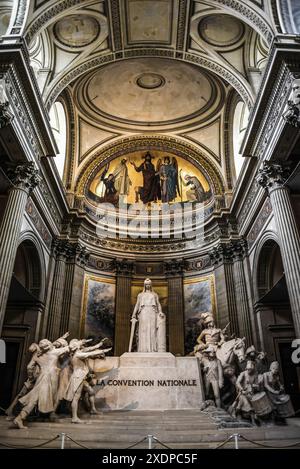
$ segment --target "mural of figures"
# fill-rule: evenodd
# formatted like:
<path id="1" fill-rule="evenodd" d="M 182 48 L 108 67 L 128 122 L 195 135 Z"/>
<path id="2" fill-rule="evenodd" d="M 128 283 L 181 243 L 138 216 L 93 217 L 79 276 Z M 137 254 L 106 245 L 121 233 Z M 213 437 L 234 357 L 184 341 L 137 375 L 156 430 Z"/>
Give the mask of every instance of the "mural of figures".
<path id="1" fill-rule="evenodd" d="M 171 153 L 167 154 L 162 150 L 152 150 L 143 152 L 139 151 L 133 152 L 125 156 L 119 156 L 112 159 L 102 167 L 92 180 L 88 190 L 88 198 L 97 203 L 111 203 L 115 205 L 120 202 L 129 204 L 140 203 L 146 205 L 150 204 L 200 202 L 210 203 L 212 199 L 212 193 L 208 179 L 193 163 L 179 156 L 175 156 Z"/>
<path id="2" fill-rule="evenodd" d="M 184 284 L 184 300 L 185 322 L 185 353 L 190 353 L 193 349 L 197 339 L 201 331 L 200 319 L 202 314 L 206 312 L 214 312 L 215 308 L 215 304 L 214 281 L 213 276 L 198 278 L 199 279 L 187 280 Z"/>
<path id="3" fill-rule="evenodd" d="M 163 203 L 171 202 L 175 200 L 177 193 L 180 197 L 180 192 L 178 180 L 178 168 L 177 161 L 175 157 L 172 158 L 172 162 L 169 156 L 165 156 L 162 163 L 160 159 L 158 165 L 158 172 L 160 177 L 161 193 L 161 198 Z"/>
<path id="4" fill-rule="evenodd" d="M 106 175 L 109 169 L 109 164 L 107 164 L 104 170 L 101 175 L 99 183 L 99 186 L 102 182 L 105 188 L 104 193 L 104 195 L 99 198 L 99 202 L 102 203 L 109 203 L 115 205 L 117 204 L 119 199 L 118 196 L 117 190 L 115 186 L 115 177 L 113 173 L 110 173 L 107 178 Z"/>
<path id="5" fill-rule="evenodd" d="M 127 196 L 129 193 L 130 187 L 132 183 L 128 173 L 127 161 L 124 157 L 116 168 L 113 173 L 115 180 L 115 187 L 118 194 L 121 197 Z"/>
<path id="6" fill-rule="evenodd" d="M 137 167 L 136 162 L 132 161 L 131 162 L 136 172 L 142 172 L 143 176 L 143 185 L 135 187 L 136 198 L 136 202 L 139 202 L 139 196 L 141 200 L 144 204 L 155 201 L 161 200 L 161 192 L 159 182 L 159 178 L 155 168 L 152 162 L 152 156 L 148 151 L 143 157 L 145 161 Z"/>
<path id="7" fill-rule="evenodd" d="M 115 284 L 113 280 L 97 278 L 88 276 L 85 281 L 85 286 L 83 304 L 83 310 L 81 328 L 81 335 L 86 338 L 92 338 L 101 339 L 105 337 L 109 338 L 113 343 L 114 337 L 115 313 Z"/>
<path id="8" fill-rule="evenodd" d="M 181 182 L 184 186 L 188 186 L 188 188 L 186 192 L 186 196 L 189 201 L 193 201 L 202 202 L 206 199 L 206 193 L 201 183 L 197 177 L 195 176 L 185 175 L 184 179 L 181 174 Z"/>

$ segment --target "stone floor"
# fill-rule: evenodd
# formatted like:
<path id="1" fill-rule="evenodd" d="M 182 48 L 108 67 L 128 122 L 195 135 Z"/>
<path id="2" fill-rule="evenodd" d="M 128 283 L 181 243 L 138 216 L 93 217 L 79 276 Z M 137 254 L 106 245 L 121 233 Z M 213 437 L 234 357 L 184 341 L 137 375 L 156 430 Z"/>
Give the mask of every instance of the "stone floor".
<path id="1" fill-rule="evenodd" d="M 269 446 L 278 448 L 298 443 L 300 449 L 300 419 L 289 419 L 286 426 L 265 426 L 257 428 L 219 428 L 217 420 L 210 415 L 199 410 L 178 410 L 176 411 L 120 411 L 108 412 L 89 418 L 80 424 L 72 424 L 69 417 L 62 418 L 55 422 L 37 421 L 28 422 L 28 430 L 19 430 L 14 428 L 13 424 L 4 417 L 0 417 L 0 444 L 3 449 L 5 445 L 19 447 L 29 447 L 38 445 L 59 435 L 63 432 L 70 436 L 73 440 L 88 448 L 126 448 L 140 441 L 148 435 L 152 435 L 168 447 L 172 449 L 187 448 L 215 448 L 227 439 L 234 433 L 238 433 L 249 440 L 255 441 Z M 59 448 L 61 443 L 61 436 L 54 441 L 45 445 L 45 448 Z M 80 446 L 67 438 L 64 448 L 79 448 Z M 258 446 L 240 439 L 240 447 L 254 448 Z M 148 448 L 148 441 L 137 444 L 136 448 Z M 223 448 L 233 448 L 235 443 L 231 440 Z M 157 442 L 153 442 L 153 448 L 164 448 Z"/>

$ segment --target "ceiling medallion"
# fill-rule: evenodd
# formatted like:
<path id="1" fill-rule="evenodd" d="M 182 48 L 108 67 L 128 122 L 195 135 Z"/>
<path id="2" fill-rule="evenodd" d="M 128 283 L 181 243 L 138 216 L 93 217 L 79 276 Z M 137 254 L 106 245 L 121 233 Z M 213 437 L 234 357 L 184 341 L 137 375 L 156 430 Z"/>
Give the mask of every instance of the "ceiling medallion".
<path id="1" fill-rule="evenodd" d="M 63 18 L 56 23 L 54 27 L 54 33 L 57 40 L 65 46 L 77 48 L 86 46 L 90 44 L 99 36 L 100 30 L 100 26 L 98 22 L 94 17 L 86 15 L 70 15 Z"/>
<path id="2" fill-rule="evenodd" d="M 164 77 L 158 74 L 154 73 L 143 73 L 136 78 L 136 83 L 140 88 L 147 89 L 156 89 L 161 87 L 165 85 L 165 81 Z"/>

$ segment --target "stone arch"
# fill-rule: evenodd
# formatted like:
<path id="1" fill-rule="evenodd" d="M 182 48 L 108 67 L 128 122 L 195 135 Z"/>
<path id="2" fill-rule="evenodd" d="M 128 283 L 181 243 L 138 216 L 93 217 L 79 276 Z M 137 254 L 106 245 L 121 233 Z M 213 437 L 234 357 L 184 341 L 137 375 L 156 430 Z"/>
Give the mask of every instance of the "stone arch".
<path id="1" fill-rule="evenodd" d="M 252 272 L 253 276 L 254 290 L 254 297 L 255 301 L 259 301 L 262 295 L 267 292 L 268 280 L 268 267 L 267 260 L 268 254 L 277 248 L 280 249 L 280 245 L 278 237 L 276 233 L 268 229 L 261 238 L 257 245 L 254 256 L 253 268 Z M 264 284 L 259 286 L 259 279 Z"/>
<path id="2" fill-rule="evenodd" d="M 33 232 L 29 231 L 25 231 L 21 233 L 19 240 L 18 249 L 22 249 L 24 253 L 27 258 L 28 277 L 28 289 L 39 301 L 43 302 L 45 301 L 46 287 L 46 264 L 42 246 L 38 238 Z"/>
<path id="3" fill-rule="evenodd" d="M 190 161 L 201 169 L 207 177 L 211 184 L 214 194 L 220 196 L 224 194 L 225 188 L 225 183 L 219 169 L 205 153 L 191 144 L 174 137 L 169 137 L 158 135 L 152 135 L 150 136 L 139 136 L 129 137 L 119 140 L 99 149 L 90 156 L 88 160 L 83 166 L 77 178 L 75 189 L 75 193 L 80 196 L 83 196 L 88 183 L 98 171 L 105 161 L 108 162 L 118 156 L 127 154 L 132 150 L 138 150 L 145 151 L 153 149 L 162 149 L 165 151 L 170 151 Z"/>

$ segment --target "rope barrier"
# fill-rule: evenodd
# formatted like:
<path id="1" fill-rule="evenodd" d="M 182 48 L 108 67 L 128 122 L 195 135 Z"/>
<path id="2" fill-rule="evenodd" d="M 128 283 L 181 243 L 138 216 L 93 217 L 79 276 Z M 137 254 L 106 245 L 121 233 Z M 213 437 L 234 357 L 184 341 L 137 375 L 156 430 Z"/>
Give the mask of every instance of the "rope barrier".
<path id="1" fill-rule="evenodd" d="M 273 449 L 285 449 L 295 447 L 299 445 L 300 445 L 300 441 L 289 445 L 283 446 L 274 446 L 268 445 L 258 442 L 253 441 L 247 438 L 242 435 L 240 435 L 240 438 L 250 443 L 263 447 Z"/>
<path id="2" fill-rule="evenodd" d="M 51 439 L 37 445 L 26 447 L 18 445 L 11 445 L 3 443 L 0 442 L 0 446 L 1 446 L 13 449 L 34 449 L 42 447 L 49 443 L 50 443 L 60 438 L 60 435 L 56 435 L 55 437 Z"/>
<path id="3" fill-rule="evenodd" d="M 153 436 L 152 438 L 158 443 L 162 446 L 166 448 L 167 449 L 173 449 L 163 443 L 155 437 Z"/>
<path id="4" fill-rule="evenodd" d="M 93 449 L 73 439 L 70 435 L 63 433 L 57 435 L 51 439 L 36 445 L 32 446 L 28 446 L 12 445 L 0 442 L 0 446 L 5 448 L 14 449 L 35 449 L 40 448 L 61 438 L 61 449 L 65 449 L 65 442 L 67 439 L 71 441 L 75 444 L 84 449 Z M 243 435 L 235 433 L 231 435 L 214 449 L 219 449 L 223 447 L 228 443 L 234 439 L 235 445 L 235 449 L 239 449 L 238 441 L 241 439 L 247 442 L 264 448 L 275 449 L 286 449 L 296 447 L 300 445 L 300 441 L 288 445 L 282 446 L 277 446 L 269 445 L 252 440 L 248 438 Z M 123 448 L 124 450 L 131 449 L 144 442 L 148 439 L 149 445 L 148 449 L 152 449 L 152 440 L 156 442 L 162 446 L 167 449 L 173 449 L 159 440 L 159 439 L 152 435 L 148 435 L 136 443 L 135 443 L 125 448 Z"/>
<path id="5" fill-rule="evenodd" d="M 71 437 L 67 434 L 64 436 L 71 441 L 76 444 L 80 447 L 84 449 L 93 449 L 91 448 L 90 448 L 78 442 Z"/>
<path id="6" fill-rule="evenodd" d="M 139 444 L 147 440 L 149 438 L 147 437 L 144 438 L 138 442 L 134 444 L 129 446 L 130 447 L 123 448 L 125 449 L 129 449 L 133 448 Z"/>
<path id="7" fill-rule="evenodd" d="M 233 436 L 232 434 L 231 436 L 226 439 L 225 441 L 218 445 L 215 449 L 218 449 L 224 446 L 230 441 L 232 440 Z"/>

